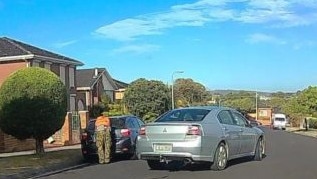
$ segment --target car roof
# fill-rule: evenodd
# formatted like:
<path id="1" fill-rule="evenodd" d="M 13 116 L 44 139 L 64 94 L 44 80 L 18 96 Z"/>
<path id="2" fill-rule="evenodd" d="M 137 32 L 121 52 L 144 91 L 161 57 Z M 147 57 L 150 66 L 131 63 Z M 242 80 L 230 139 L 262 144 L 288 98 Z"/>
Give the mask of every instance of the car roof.
<path id="1" fill-rule="evenodd" d="M 133 115 L 120 115 L 118 116 L 111 116 L 108 118 L 112 119 L 123 118 L 133 117 L 137 117 Z M 92 118 L 88 121 L 91 122 L 95 122 L 96 120 L 96 118 Z"/>
<path id="2" fill-rule="evenodd" d="M 211 111 L 216 110 L 235 110 L 235 109 L 227 107 L 219 106 L 191 106 L 189 107 L 184 107 L 175 109 L 175 110 L 184 109 L 200 109 L 213 110 Z"/>
<path id="3" fill-rule="evenodd" d="M 201 109 L 212 110 L 217 109 L 220 107 L 216 106 L 191 106 L 187 107 L 177 108 L 178 109 Z"/>

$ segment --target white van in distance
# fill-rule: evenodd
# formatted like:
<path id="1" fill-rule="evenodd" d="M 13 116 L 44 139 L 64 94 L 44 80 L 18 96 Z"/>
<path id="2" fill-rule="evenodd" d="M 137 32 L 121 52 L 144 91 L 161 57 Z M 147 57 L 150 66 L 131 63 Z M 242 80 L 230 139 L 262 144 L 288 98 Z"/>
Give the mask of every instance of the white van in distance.
<path id="1" fill-rule="evenodd" d="M 273 129 L 281 129 L 285 130 L 286 128 L 287 121 L 286 116 L 285 114 L 274 114 L 273 119 Z"/>

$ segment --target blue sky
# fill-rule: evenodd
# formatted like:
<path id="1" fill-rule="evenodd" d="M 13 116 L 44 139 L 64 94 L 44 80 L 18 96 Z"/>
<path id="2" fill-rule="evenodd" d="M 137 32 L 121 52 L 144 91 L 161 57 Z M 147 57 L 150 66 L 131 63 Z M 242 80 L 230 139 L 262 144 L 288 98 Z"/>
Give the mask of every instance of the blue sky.
<path id="1" fill-rule="evenodd" d="M 304 89 L 310 85 L 314 86 L 317 82 L 317 0 L 132 0 L 81 1 L 77 0 L 0 0 L 0 35 L 19 40 L 81 61 L 85 64 L 82 68 L 106 67 L 112 77 L 126 82 L 130 82 L 140 78 L 159 80 L 170 84 L 173 72 L 180 70 L 185 72 L 181 74 L 175 74 L 173 78 L 190 78 L 205 85 L 209 89 L 231 89 L 273 91 L 295 91 Z"/>

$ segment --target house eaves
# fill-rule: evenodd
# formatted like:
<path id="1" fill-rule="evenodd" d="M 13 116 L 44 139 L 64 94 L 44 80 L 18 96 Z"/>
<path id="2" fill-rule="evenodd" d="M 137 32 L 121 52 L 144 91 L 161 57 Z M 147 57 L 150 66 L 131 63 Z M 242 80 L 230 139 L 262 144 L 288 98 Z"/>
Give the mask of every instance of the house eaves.
<path id="1" fill-rule="evenodd" d="M 37 55 L 34 55 L 34 57 L 39 59 L 43 59 L 50 62 L 60 63 L 65 64 L 79 66 L 85 65 L 84 64 L 78 61 L 71 61 L 55 58 L 49 57 Z"/>
<path id="2" fill-rule="evenodd" d="M 32 54 L 28 54 L 30 55 L 24 55 L 14 56 L 0 57 L 0 62 L 9 61 L 23 60 L 27 60 L 35 58 L 34 57 L 34 55 Z"/>

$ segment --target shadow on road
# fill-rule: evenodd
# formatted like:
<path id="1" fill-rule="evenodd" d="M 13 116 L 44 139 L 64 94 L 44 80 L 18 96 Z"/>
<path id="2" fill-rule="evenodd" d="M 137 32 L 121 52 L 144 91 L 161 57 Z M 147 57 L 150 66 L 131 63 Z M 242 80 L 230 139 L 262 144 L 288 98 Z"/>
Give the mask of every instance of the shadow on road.
<path id="1" fill-rule="evenodd" d="M 180 171 L 201 171 L 210 170 L 210 163 L 192 164 L 188 164 L 184 165 L 182 162 L 178 161 L 179 162 L 171 162 L 164 166 L 165 167 L 160 170 L 167 170 L 171 172 Z M 245 157 L 243 158 L 235 159 L 228 162 L 228 164 L 227 168 L 244 163 L 253 162 L 255 162 L 252 157 Z M 263 156 L 265 158 L 266 156 L 267 155 Z"/>
<path id="2" fill-rule="evenodd" d="M 114 156 L 113 156 L 110 163 L 115 163 L 128 160 L 135 160 L 130 158 L 132 157 L 128 155 L 116 155 Z M 86 162 L 90 164 L 98 164 L 98 157 L 96 156 L 91 156 L 91 158 L 87 161 Z"/>

